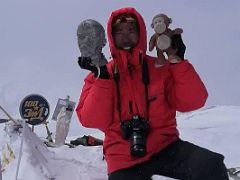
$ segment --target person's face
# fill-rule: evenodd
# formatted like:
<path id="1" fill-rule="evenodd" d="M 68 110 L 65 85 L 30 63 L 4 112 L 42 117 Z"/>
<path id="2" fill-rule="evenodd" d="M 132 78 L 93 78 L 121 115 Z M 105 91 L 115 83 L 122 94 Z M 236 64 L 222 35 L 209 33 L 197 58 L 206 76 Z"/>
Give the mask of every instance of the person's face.
<path id="1" fill-rule="evenodd" d="M 128 22 L 123 22 L 118 24 L 113 27 L 113 40 L 115 44 L 115 45 L 118 49 L 129 50 L 136 46 L 139 40 L 139 32 L 138 27 L 136 23 Z"/>
<path id="2" fill-rule="evenodd" d="M 103 44 L 102 37 L 99 37 L 101 36 L 97 34 L 97 30 L 92 26 L 85 27 L 81 26 L 80 26 L 78 30 L 78 35 L 77 33 L 78 38 L 78 42 L 80 51 L 81 52 L 81 56 L 86 57 L 90 57 L 98 53 L 98 51 L 101 51 Z"/>

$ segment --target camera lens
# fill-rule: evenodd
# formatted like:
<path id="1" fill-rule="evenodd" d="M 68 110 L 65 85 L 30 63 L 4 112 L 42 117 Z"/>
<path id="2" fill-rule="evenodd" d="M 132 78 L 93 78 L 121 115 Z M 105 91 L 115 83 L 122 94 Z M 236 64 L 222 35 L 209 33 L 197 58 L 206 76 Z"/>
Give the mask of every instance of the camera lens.
<path id="1" fill-rule="evenodd" d="M 144 156 L 146 153 L 146 140 L 145 133 L 137 132 L 133 132 L 131 138 L 131 153 L 133 156 L 140 157 Z"/>

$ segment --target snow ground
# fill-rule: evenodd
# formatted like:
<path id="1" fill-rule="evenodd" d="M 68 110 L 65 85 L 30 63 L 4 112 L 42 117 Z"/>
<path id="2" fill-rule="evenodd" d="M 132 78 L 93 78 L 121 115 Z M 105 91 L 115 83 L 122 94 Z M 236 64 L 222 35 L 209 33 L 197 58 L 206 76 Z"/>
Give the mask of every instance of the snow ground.
<path id="1" fill-rule="evenodd" d="M 58 148 L 48 148 L 44 145 L 39 145 L 40 140 L 38 136 L 42 137 L 46 135 L 39 134 L 36 136 L 28 129 L 26 135 L 23 145 L 22 157 L 19 170 L 18 180 L 50 180 L 51 178 L 55 178 L 55 180 L 64 180 L 68 179 L 75 180 L 107 180 L 106 164 L 104 160 L 102 160 L 102 147 L 89 147 L 79 146 L 75 148 L 68 148 L 66 145 Z M 190 141 L 196 144 L 221 153 L 224 154 L 227 167 L 240 167 L 240 145 L 239 141 L 240 133 L 240 106 L 216 106 L 205 109 L 202 109 L 194 112 L 186 113 L 178 113 L 177 118 L 180 134 L 182 139 Z M 12 137 L 10 141 L 7 136 L 2 133 L 0 139 L 1 155 L 4 150 L 5 145 L 8 142 L 12 148 L 16 157 L 5 167 L 5 170 L 2 175 L 2 180 L 15 180 L 21 140 L 20 136 Z M 169 178 L 157 176 L 153 176 L 153 180 L 170 180 Z M 103 134 L 98 133 L 92 135 L 103 138 Z M 4 124 L 0 124 L 0 131 L 4 128 Z M 68 137 L 68 140 L 77 138 L 75 137 Z"/>

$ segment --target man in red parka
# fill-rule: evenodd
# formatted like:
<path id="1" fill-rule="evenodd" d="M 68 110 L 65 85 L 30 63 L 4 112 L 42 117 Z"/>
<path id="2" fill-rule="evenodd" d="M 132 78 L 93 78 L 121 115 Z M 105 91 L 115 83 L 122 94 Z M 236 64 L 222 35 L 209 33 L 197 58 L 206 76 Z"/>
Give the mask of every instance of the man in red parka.
<path id="1" fill-rule="evenodd" d="M 208 95 L 205 87 L 192 65 L 184 58 L 185 46 L 180 35 L 172 36 L 172 48 L 176 49 L 176 54 L 170 57 L 175 59 L 173 64 L 170 59 L 166 61 L 164 55 L 160 61 L 157 58 L 146 55 L 146 46 L 147 42 L 146 33 L 146 28 L 142 17 L 134 8 L 126 7 L 112 12 L 108 22 L 108 35 L 109 45 L 113 59 L 106 65 L 100 67 L 100 71 L 91 65 L 89 58 L 85 57 L 79 57 L 79 63 L 80 67 L 92 71 L 86 78 L 78 106 L 76 110 L 79 119 L 83 126 L 90 128 L 97 128 L 104 132 L 105 136 L 103 147 L 108 168 L 109 180 L 146 180 L 151 179 L 152 175 L 157 174 L 179 179 L 188 180 L 227 180 L 228 178 L 222 155 L 197 146 L 191 143 L 181 140 L 177 129 L 176 118 L 176 111 L 185 112 L 196 110 L 204 105 Z"/>

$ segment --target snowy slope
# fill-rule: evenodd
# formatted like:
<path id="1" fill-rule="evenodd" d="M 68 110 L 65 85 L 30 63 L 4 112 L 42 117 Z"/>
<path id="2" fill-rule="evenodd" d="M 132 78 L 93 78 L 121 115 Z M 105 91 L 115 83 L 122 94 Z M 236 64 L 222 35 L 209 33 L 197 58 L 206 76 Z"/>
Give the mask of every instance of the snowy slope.
<path id="1" fill-rule="evenodd" d="M 68 179 L 75 180 L 107 180 L 106 164 L 104 160 L 102 160 L 102 147 L 87 147 L 79 146 L 75 148 L 69 148 L 65 146 L 58 148 L 48 148 L 44 145 L 39 145 L 40 140 L 27 128 L 26 135 L 23 145 L 23 149 L 22 158 L 19 171 L 19 180 L 48 180 L 55 177 L 55 180 L 64 180 Z M 187 113 L 179 113 L 177 117 L 178 125 L 182 139 L 187 140 L 199 145 L 221 153 L 225 155 L 225 162 L 228 167 L 233 167 L 240 166 L 240 145 L 239 141 L 240 133 L 240 107 L 234 106 L 218 106 Z M 0 143 L 1 151 L 3 151 L 3 147 L 6 142 L 9 142 L 15 154 L 16 158 L 10 162 L 3 174 L 3 180 L 15 180 L 19 149 L 21 140 L 20 136 L 15 139 L 13 137 L 10 143 L 9 140 L 6 136 L 0 137 Z M 153 180 L 169 180 L 169 178 L 157 176 L 154 176 Z M 95 134 L 95 136 L 102 137 L 102 134 Z M 75 139 L 75 137 L 68 137 L 68 139 Z M 2 130 L 3 128 L 4 124 L 0 124 Z"/>

